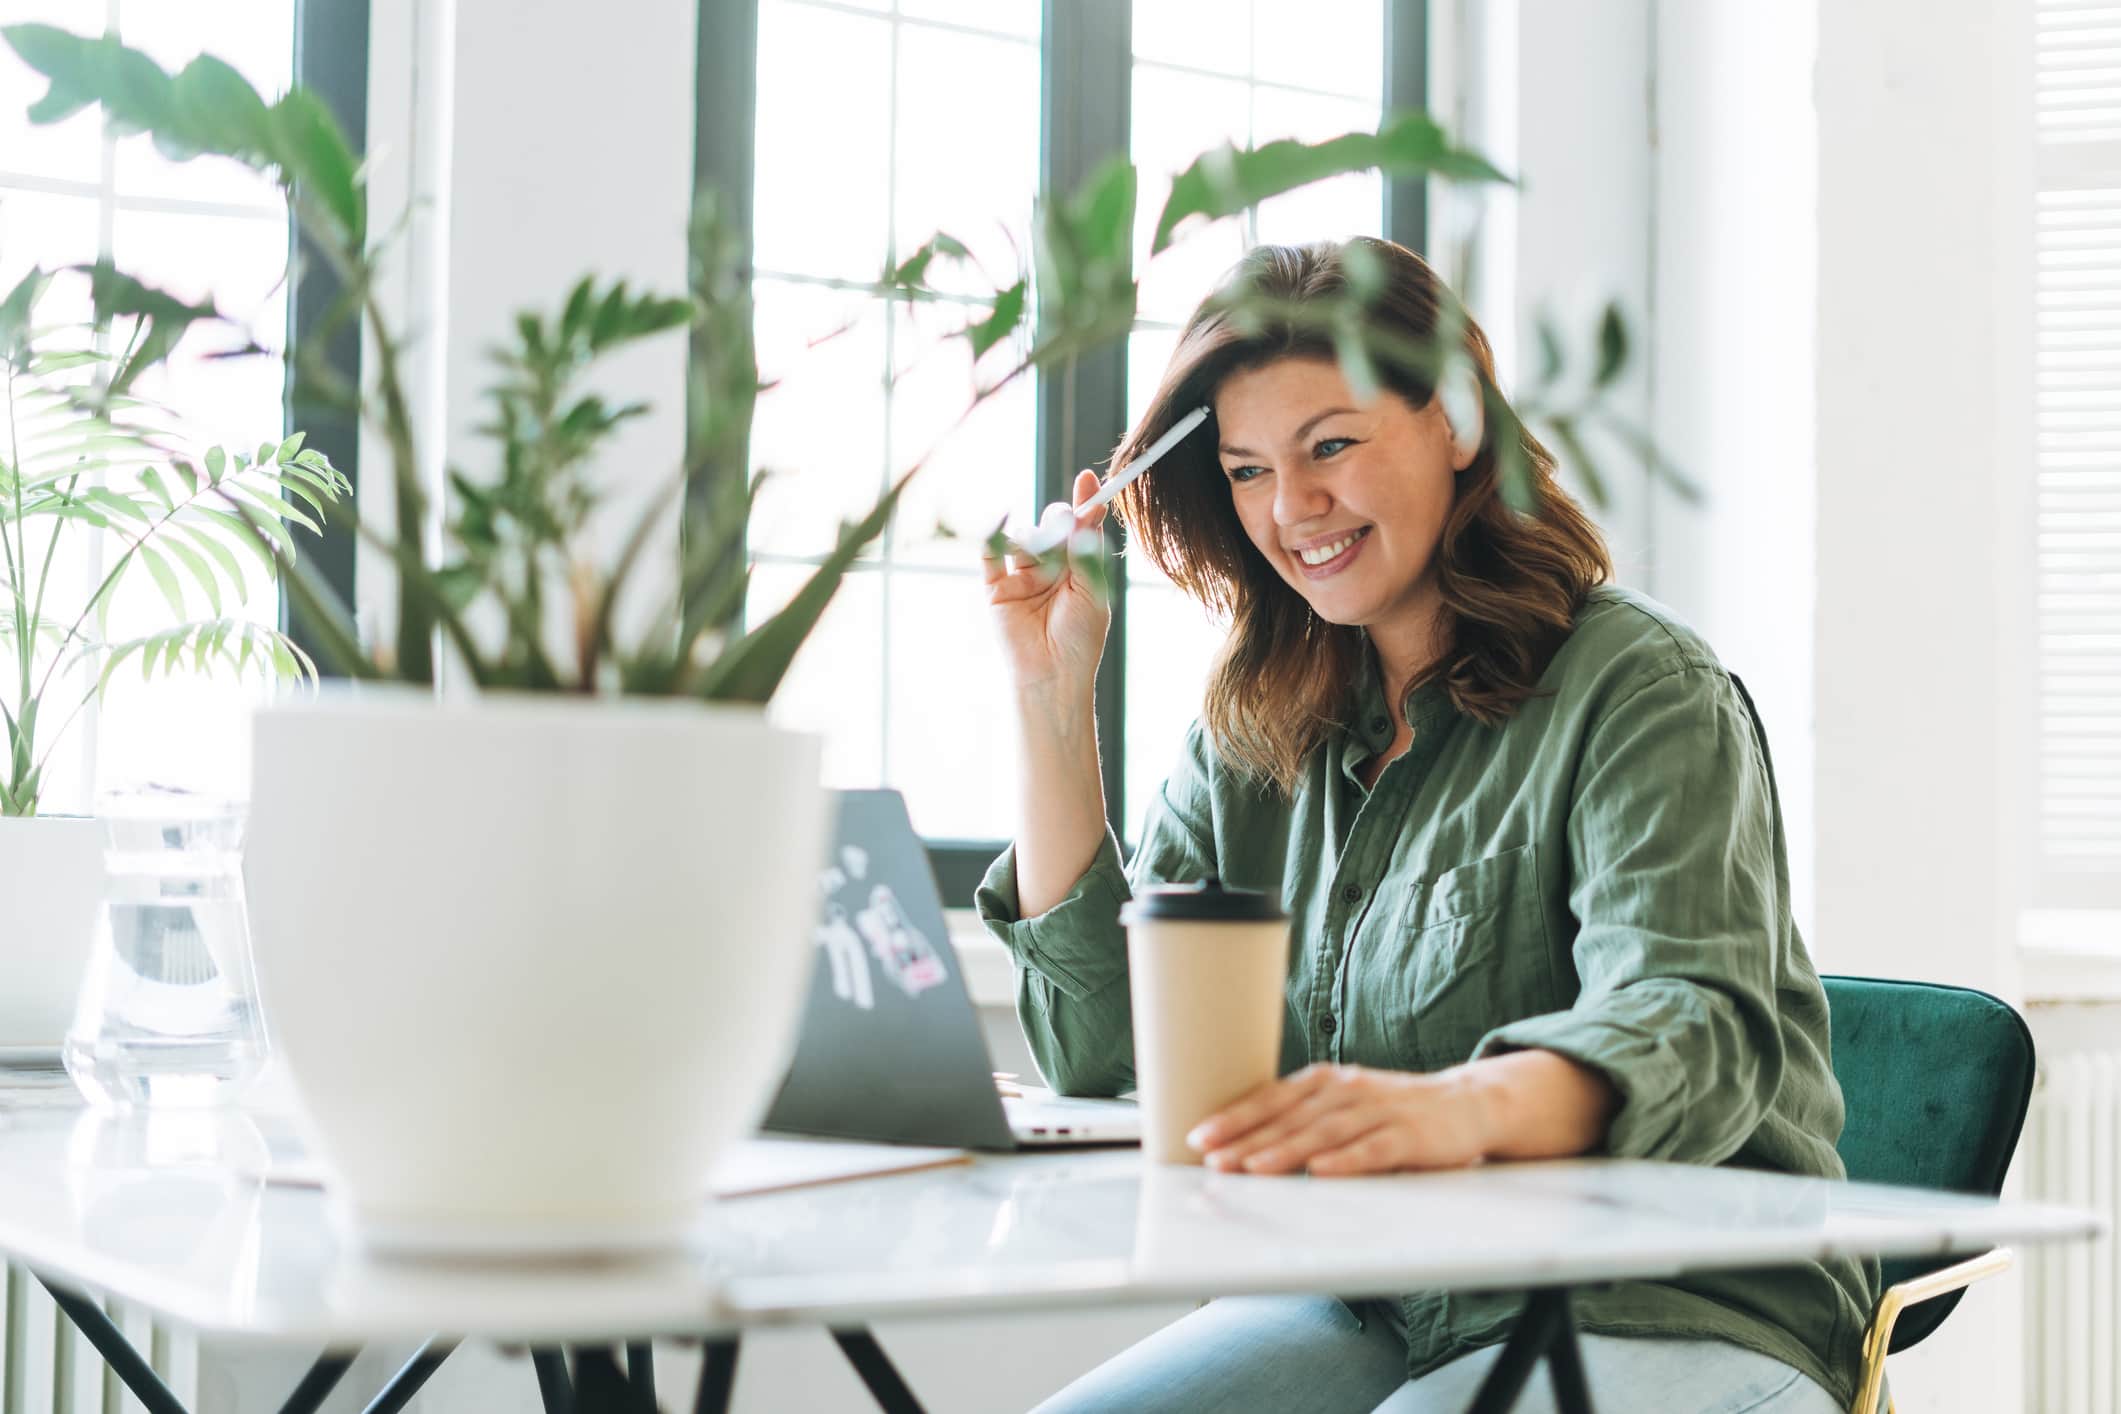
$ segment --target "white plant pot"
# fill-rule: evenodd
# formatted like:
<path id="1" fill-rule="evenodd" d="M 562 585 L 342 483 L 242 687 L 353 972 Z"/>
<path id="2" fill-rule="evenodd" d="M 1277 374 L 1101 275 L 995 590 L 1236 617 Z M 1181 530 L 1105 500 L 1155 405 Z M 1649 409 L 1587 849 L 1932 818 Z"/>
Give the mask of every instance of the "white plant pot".
<path id="1" fill-rule="evenodd" d="M 378 1250 L 561 1252 L 664 1245 L 699 1220 L 714 1159 L 758 1122 L 793 1047 L 827 820 L 816 739 L 770 728 L 758 710 L 659 702 L 584 702 L 506 695 L 447 705 L 411 692 L 338 696 L 262 711 L 256 718 L 248 880 L 260 1001 L 339 1212 L 358 1244 Z"/>
<path id="2" fill-rule="evenodd" d="M 90 952 L 103 876 L 103 830 L 100 820 L 80 817 L 42 817 L 25 819 L 0 818 L 0 1046 L 59 1047 L 72 1020 Z"/>

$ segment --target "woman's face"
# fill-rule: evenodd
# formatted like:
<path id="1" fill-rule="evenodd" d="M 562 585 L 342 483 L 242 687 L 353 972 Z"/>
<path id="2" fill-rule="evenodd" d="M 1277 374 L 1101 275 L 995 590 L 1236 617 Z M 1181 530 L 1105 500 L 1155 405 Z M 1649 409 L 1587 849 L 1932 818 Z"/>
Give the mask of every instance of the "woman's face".
<path id="1" fill-rule="evenodd" d="M 1420 626 L 1433 615 L 1436 597 L 1430 570 L 1454 496 L 1454 476 L 1473 456 L 1454 451 L 1438 399 L 1419 410 L 1388 390 L 1366 403 L 1359 401 L 1334 361 L 1290 357 L 1230 376 L 1214 398 L 1220 457 L 1235 508 L 1247 534 L 1271 566 L 1329 623 L 1354 626 Z"/>

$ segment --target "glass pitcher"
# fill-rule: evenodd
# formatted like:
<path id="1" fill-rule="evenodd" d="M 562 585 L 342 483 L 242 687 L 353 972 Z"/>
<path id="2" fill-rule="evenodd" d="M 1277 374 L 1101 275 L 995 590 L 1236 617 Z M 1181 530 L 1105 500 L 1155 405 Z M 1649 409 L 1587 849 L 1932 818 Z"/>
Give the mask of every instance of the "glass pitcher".
<path id="1" fill-rule="evenodd" d="M 63 1051 L 64 1065 L 86 1098 L 99 1106 L 195 1107 L 231 1103 L 262 1067 L 268 1048 L 257 1000 L 241 875 L 244 811 L 240 805 L 176 791 L 153 790 L 106 798 L 99 813 L 105 827 L 106 877 L 87 974 Z"/>

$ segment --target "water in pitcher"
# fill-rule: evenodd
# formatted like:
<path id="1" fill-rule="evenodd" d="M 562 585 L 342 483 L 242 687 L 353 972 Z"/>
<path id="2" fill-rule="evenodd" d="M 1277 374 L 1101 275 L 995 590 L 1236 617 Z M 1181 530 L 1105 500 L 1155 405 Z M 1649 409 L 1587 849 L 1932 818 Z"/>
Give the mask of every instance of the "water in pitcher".
<path id="1" fill-rule="evenodd" d="M 90 1101 L 107 1106 L 204 1106 L 231 1102 L 263 1064 L 266 1048 L 254 983 L 241 873 L 242 809 L 171 792 L 151 792 L 106 802 L 106 880 L 89 970 L 63 1055 L 68 1070 Z"/>

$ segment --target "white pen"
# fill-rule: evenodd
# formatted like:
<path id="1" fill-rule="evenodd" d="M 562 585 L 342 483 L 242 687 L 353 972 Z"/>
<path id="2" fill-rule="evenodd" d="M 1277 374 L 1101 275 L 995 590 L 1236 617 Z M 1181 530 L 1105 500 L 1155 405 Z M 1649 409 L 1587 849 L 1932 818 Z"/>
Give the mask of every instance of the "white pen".
<path id="1" fill-rule="evenodd" d="M 1076 518 L 1109 502 L 1121 489 L 1150 468 L 1207 419 L 1213 409 L 1203 404 L 1181 417 L 1125 468 L 1108 478 L 1091 497 L 1080 506 L 1071 507 L 1059 501 L 1049 506 L 1035 527 L 1022 535 L 1010 534 L 1008 538 L 1019 548 L 1032 555 L 1042 555 L 1062 544 L 1074 531 Z"/>

